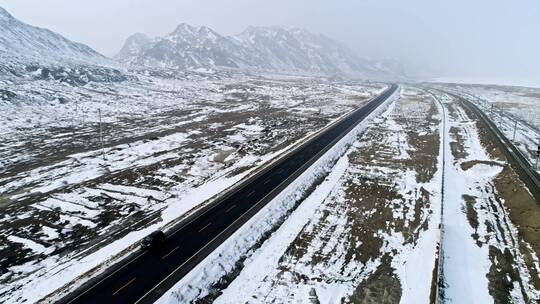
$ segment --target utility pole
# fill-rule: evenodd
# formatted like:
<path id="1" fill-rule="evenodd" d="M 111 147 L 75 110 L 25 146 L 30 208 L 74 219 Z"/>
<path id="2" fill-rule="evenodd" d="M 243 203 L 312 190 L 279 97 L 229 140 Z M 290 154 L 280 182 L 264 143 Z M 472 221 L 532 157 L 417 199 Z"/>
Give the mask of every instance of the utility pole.
<path id="1" fill-rule="evenodd" d="M 401 144 L 400 135 L 399 131 L 395 132 L 397 133 L 397 145 L 398 149 L 397 154 L 399 157 L 400 153 L 400 148 Z"/>
<path id="2" fill-rule="evenodd" d="M 102 153 L 103 160 L 105 160 L 104 146 L 103 141 L 102 125 L 101 114 L 101 109 L 98 109 L 99 117 L 99 127 L 100 141 Z"/>
<path id="3" fill-rule="evenodd" d="M 515 122 L 513 136 L 513 140 L 511 141 L 515 141 L 517 126 L 517 124 L 518 122 L 516 118 Z"/>
<path id="4" fill-rule="evenodd" d="M 536 156 L 535 170 L 538 170 L 538 163 L 540 156 L 540 137 L 538 143 L 537 147 Z"/>

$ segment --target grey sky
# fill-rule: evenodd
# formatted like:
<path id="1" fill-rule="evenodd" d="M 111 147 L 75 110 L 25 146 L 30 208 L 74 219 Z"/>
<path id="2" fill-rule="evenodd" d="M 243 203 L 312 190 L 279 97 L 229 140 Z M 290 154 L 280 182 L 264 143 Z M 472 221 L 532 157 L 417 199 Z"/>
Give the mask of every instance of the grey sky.
<path id="1" fill-rule="evenodd" d="M 434 0 L 257 0 L 194 0 L 188 1 L 168 0 L 0 0 L 0 5 L 25 22 L 50 29 L 60 33 L 71 39 L 88 44 L 106 55 L 114 55 L 121 47 L 126 37 L 138 31 L 152 35 L 163 35 L 173 30 L 178 23 L 184 22 L 196 25 L 206 25 L 223 34 L 233 34 L 241 31 L 249 25 L 277 25 L 296 26 L 322 33 L 346 43 L 365 57 L 376 59 L 390 58 L 399 60 L 411 71 L 417 66 L 430 69 L 441 76 L 483 76 L 540 80 L 540 0 L 473 0 L 438 1 Z"/>

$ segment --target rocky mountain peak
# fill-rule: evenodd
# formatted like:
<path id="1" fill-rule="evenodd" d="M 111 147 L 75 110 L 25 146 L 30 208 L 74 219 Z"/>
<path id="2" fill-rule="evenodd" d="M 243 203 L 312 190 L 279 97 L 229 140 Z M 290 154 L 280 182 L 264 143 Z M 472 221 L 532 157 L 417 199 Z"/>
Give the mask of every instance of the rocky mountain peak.
<path id="1" fill-rule="evenodd" d="M 171 34 L 188 34 L 193 35 L 198 31 L 197 27 L 190 25 L 186 23 L 180 23 Z"/>
<path id="2" fill-rule="evenodd" d="M 129 39 L 117 58 L 128 64 L 146 65 L 181 69 L 202 68 L 208 69 L 223 68 L 237 68 L 251 70 L 286 73 L 318 75 L 352 75 L 356 77 L 368 77 L 378 73 L 387 75 L 392 73 L 391 68 L 380 68 L 378 64 L 370 62 L 359 57 L 341 43 L 322 35 L 298 28 L 288 28 L 279 26 L 259 27 L 251 26 L 238 35 L 224 36 L 205 26 L 197 27 L 181 22 L 170 34 L 160 38 L 156 38 L 142 46 L 134 43 Z M 136 46 L 132 52 L 124 52 L 127 45 Z"/>
<path id="3" fill-rule="evenodd" d="M 152 39 L 148 36 L 142 33 L 135 33 L 127 38 L 122 48 L 119 52 L 115 57 L 115 58 L 120 60 L 131 57 L 142 49 L 147 45 L 151 43 Z"/>
<path id="4" fill-rule="evenodd" d="M 11 20 L 15 19 L 10 13 L 1 7 L 0 8 L 0 19 L 6 20 L 11 19 Z"/>

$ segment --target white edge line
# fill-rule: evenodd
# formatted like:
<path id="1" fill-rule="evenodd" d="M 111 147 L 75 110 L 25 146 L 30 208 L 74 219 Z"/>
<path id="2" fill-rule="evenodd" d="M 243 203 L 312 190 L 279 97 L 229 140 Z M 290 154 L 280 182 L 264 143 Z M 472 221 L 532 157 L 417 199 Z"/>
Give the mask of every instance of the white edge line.
<path id="1" fill-rule="evenodd" d="M 283 181 L 271 191 L 257 202 L 233 222 L 225 228 L 217 235 L 188 259 L 174 270 L 166 277 L 162 280 L 135 302 L 135 304 L 139 303 L 143 299 L 149 294 L 155 290 L 159 285 L 165 281 L 174 274 L 187 263 L 191 261 L 197 254 L 208 247 L 214 240 L 222 235 L 227 229 L 233 225 L 238 221 L 246 214 L 261 203 L 265 199 L 270 195 L 271 195 L 274 190 L 278 188 L 288 180 L 286 179 Z M 306 163 L 307 163 L 320 154 L 323 153 L 323 155 L 329 151 L 320 151 L 310 158 Z M 290 176 L 296 175 L 295 174 L 304 167 L 302 166 L 294 171 Z M 391 94 L 387 99 L 380 104 L 382 105 L 395 94 Z M 344 136 L 350 133 L 358 124 L 351 129 L 347 132 Z M 329 147 L 332 147 L 344 137 L 342 137 L 336 142 Z M 372 113 L 377 108 L 376 106 L 368 115 Z M 297 179 L 297 177 L 291 181 L 291 182 Z M 323 148 L 324 150 L 328 145 Z"/>
<path id="2" fill-rule="evenodd" d="M 140 254 L 124 265 L 123 265 L 112 273 L 107 276 L 91 286 L 91 287 L 87 289 L 82 293 L 68 302 L 67 303 L 67 304 L 71 303 L 79 298 L 88 292 L 93 289 L 98 285 L 102 283 L 102 282 L 115 274 L 119 271 L 126 267 L 133 262 L 145 254 L 146 252 L 142 251 Z"/>

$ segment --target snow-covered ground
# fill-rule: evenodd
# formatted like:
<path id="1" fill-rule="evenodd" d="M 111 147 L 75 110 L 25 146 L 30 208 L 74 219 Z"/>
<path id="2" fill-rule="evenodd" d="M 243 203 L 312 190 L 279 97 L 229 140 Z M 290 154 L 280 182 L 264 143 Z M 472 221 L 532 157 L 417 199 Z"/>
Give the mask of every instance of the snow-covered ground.
<path id="1" fill-rule="evenodd" d="M 183 303 L 191 301 L 221 303 L 380 303 L 432 303 L 440 292 L 442 303 L 534 303 L 539 300 L 540 280 L 538 218 L 540 209 L 531 195 L 482 128 L 451 96 L 436 91 L 428 92 L 406 86 L 399 99 L 366 125 L 367 129 L 361 133 L 332 162 L 312 166 L 320 174 L 301 177 L 300 183 L 313 183 L 313 188 L 306 192 L 304 185 L 295 192 L 289 188 L 177 284 L 159 303 Z M 442 283 L 437 280 L 436 261 L 440 262 Z"/>
<path id="2" fill-rule="evenodd" d="M 446 155 L 444 186 L 446 190 L 443 200 L 443 221 L 444 229 L 442 246 L 443 258 L 442 270 L 444 281 L 444 303 L 532 303 L 540 300 L 538 276 L 540 269 L 535 251 L 527 241 L 532 242 L 534 238 L 524 239 L 528 232 L 518 231 L 517 224 L 526 225 L 520 217 L 529 207 L 538 212 L 538 207 L 534 200 L 501 155 L 500 151 L 489 142 L 490 138 L 482 138 L 477 124 L 468 115 L 455 99 L 447 95 L 438 95 L 447 111 L 447 126 L 445 151 Z"/>
<path id="3" fill-rule="evenodd" d="M 464 85 L 454 86 L 446 84 L 443 88 L 472 101 L 482 109 L 505 135 L 509 138 L 529 161 L 533 168 L 536 164 L 536 155 L 537 147 L 540 146 L 540 89 L 519 87 Z M 540 173 L 540 166 L 538 170 Z"/>
<path id="4" fill-rule="evenodd" d="M 489 103 L 489 106 L 493 105 L 495 110 L 508 112 L 515 117 L 530 125 L 540 132 L 540 89 L 534 88 L 514 87 L 492 86 L 459 86 L 458 89 L 464 92 L 473 95 L 479 102 Z"/>
<path id="5" fill-rule="evenodd" d="M 362 303 L 372 301 L 415 303 L 429 303 L 439 235 L 441 188 L 441 151 L 438 144 L 441 134 L 437 109 L 427 94 L 407 88 L 398 101 L 389 105 L 385 112 L 372 119 L 365 132 L 353 137 L 352 144 L 340 153 L 329 169 L 321 164 L 311 167 L 322 170 L 322 177 L 308 179 L 317 186 L 310 192 L 295 194 L 301 203 L 267 239 L 254 239 L 248 247 L 235 247 L 227 243 L 249 239 L 239 233 L 234 235 L 222 246 L 234 250 L 236 259 L 230 260 L 219 250 L 182 280 L 159 302 L 168 303 L 185 303 L 197 298 L 218 303 L 339 303 L 345 300 Z M 263 211 L 249 223 L 272 227 L 267 219 L 275 213 L 268 209 Z M 277 205 L 290 207 L 296 201 L 284 196 L 272 202 Z M 200 276 L 212 282 L 200 285 Z M 241 261 L 242 267 L 234 266 L 237 258 Z M 218 287 L 208 288 L 218 280 Z M 246 231 L 259 231 L 250 228 Z"/>
<path id="6" fill-rule="evenodd" d="M 0 209 L 0 296 L 8 303 L 34 302 L 62 287 L 64 293 L 134 250 L 138 241 L 152 230 L 167 229 L 273 159 L 383 90 L 383 85 L 300 77 L 265 76 L 218 72 L 168 74 L 167 72 L 131 71 L 126 81 L 75 86 L 52 80 L 0 79 Z M 540 222 L 540 207 L 477 122 L 450 95 L 406 86 L 398 99 L 341 142 L 173 288 L 159 302 L 177 303 L 195 299 L 227 303 L 305 303 L 378 302 L 425 303 L 435 298 L 435 269 L 439 245 L 442 241 L 441 291 L 447 303 L 482 302 L 516 303 L 540 301 Z M 538 135 L 537 91 L 533 89 L 454 85 L 435 85 L 476 102 L 511 139 L 515 122 L 519 121 L 514 143 L 532 157 Z M 447 129 L 441 128 L 443 107 L 432 98 L 432 92 L 443 102 Z M 443 178 L 442 155 L 447 157 Z M 100 111 L 103 147 L 100 141 Z"/>
<path id="7" fill-rule="evenodd" d="M 508 78 L 499 77 L 483 76 L 485 77 L 475 76 L 477 77 L 456 76 L 452 77 L 448 76 L 449 77 L 440 77 L 428 80 L 429 82 L 442 83 L 469 84 L 491 85 L 508 86 L 516 86 L 525 87 L 540 88 L 540 81 L 537 79 L 530 79 Z"/>
<path id="8" fill-rule="evenodd" d="M 385 86 L 348 82 L 334 82 L 313 78 L 284 79 L 225 73 L 186 73 L 174 78 L 160 78 L 137 70 L 128 81 L 111 83 L 90 83 L 84 86 L 71 86 L 53 80 L 0 79 L 0 89 L 12 92 L 0 100 L 0 206 L 4 210 L 0 216 L 0 294 L 6 302 L 36 301 L 91 270 L 84 278 L 95 274 L 112 262 L 133 250 L 137 241 L 153 230 L 170 226 L 282 153 L 383 90 Z M 98 108 L 101 113 L 104 148 L 100 145 Z"/>

